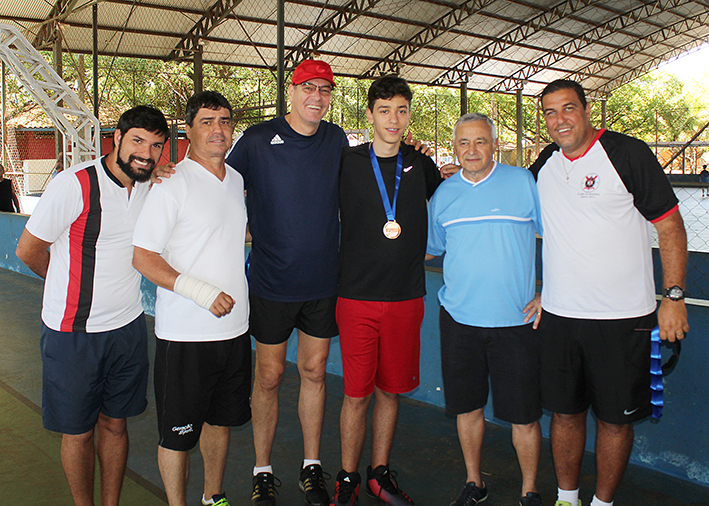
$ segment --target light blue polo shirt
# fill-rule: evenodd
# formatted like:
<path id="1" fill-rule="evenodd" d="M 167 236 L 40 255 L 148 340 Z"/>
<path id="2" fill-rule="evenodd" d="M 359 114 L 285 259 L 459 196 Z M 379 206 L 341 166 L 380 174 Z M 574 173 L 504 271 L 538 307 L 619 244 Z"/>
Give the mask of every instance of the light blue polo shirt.
<path id="1" fill-rule="evenodd" d="M 523 307 L 535 296 L 535 232 L 542 234 L 537 188 L 532 174 L 526 169 L 496 163 L 491 172 L 484 180 L 474 183 L 464 178 L 462 170 L 441 184 L 429 203 L 429 213 L 427 253 L 436 256 L 446 253 L 443 263 L 444 284 L 438 295 L 441 304 L 458 323 L 481 327 L 503 327 L 524 325 Z"/>

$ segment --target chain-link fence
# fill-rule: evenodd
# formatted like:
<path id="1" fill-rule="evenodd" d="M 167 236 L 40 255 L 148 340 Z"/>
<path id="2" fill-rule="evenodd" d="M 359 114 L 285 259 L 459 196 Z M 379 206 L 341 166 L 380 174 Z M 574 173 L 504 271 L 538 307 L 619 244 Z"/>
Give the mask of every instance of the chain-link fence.
<path id="1" fill-rule="evenodd" d="M 692 269 L 687 288 L 690 297 L 709 299 L 709 219 L 705 208 L 709 205 L 708 189 L 699 180 L 700 167 L 709 161 L 709 129 L 686 149 L 685 143 L 706 119 L 704 111 L 655 101 L 646 105 L 653 111 L 635 110 L 641 121 L 637 121 L 624 114 L 623 101 L 631 101 L 633 96 L 625 87 L 617 95 L 616 103 L 608 100 L 608 127 L 642 138 L 655 152 L 661 164 L 669 164 L 666 172 L 688 178 L 674 183 L 687 228 Z M 191 66 L 183 62 L 164 62 L 102 57 L 99 61 L 102 82 L 100 116 L 103 132 L 103 153 L 111 150 L 112 129 L 122 111 L 139 104 L 148 103 L 162 109 L 169 119 L 171 134 L 160 162 L 180 160 L 186 155 L 188 145 L 182 120 L 184 104 L 192 93 Z M 2 148 L 8 177 L 13 179 L 18 195 L 40 195 L 56 169 L 57 152 L 54 127 L 44 115 L 38 105 L 30 100 L 13 76 L 7 75 L 10 100 Z M 273 72 L 215 65 L 204 65 L 204 88 L 219 91 L 231 102 L 235 113 L 235 138 L 249 126 L 275 116 L 276 82 Z M 434 147 L 434 158 L 439 166 L 453 161 L 452 128 L 460 113 L 460 90 L 455 88 L 415 85 L 410 128 L 416 138 Z M 351 143 L 359 143 L 371 138 L 372 132 L 366 116 L 367 92 L 371 81 L 337 77 L 338 85 L 333 92 L 327 119 L 351 133 Z M 516 164 L 516 97 L 511 94 L 467 92 L 468 111 L 488 114 L 496 124 L 501 145 L 496 158 L 504 163 Z M 539 103 L 537 97 L 523 97 L 523 165 L 529 166 L 549 140 L 544 123 L 538 113 Z M 91 108 L 90 68 L 72 54 L 64 54 L 65 76 Z M 601 101 L 591 100 L 593 124 L 600 125 Z M 643 114 L 650 115 L 648 121 L 642 121 Z"/>

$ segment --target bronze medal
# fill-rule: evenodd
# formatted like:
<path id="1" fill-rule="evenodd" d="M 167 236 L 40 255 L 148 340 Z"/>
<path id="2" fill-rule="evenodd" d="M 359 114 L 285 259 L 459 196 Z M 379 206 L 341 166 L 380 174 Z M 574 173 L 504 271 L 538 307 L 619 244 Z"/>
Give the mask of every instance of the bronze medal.
<path id="1" fill-rule="evenodd" d="M 390 239 L 394 239 L 398 238 L 401 232 L 401 228 L 399 224 L 395 220 L 391 220 L 386 222 L 383 228 L 383 233 L 386 238 Z"/>

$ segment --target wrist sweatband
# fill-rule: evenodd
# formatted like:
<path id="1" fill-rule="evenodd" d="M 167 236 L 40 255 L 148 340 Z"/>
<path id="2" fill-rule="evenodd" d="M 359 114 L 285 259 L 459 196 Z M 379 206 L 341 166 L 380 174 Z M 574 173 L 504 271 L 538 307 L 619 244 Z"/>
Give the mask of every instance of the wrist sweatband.
<path id="1" fill-rule="evenodd" d="M 188 275 L 181 274 L 175 279 L 173 292 L 190 299 L 200 306 L 209 310 L 214 301 L 222 290 L 210 284 Z"/>

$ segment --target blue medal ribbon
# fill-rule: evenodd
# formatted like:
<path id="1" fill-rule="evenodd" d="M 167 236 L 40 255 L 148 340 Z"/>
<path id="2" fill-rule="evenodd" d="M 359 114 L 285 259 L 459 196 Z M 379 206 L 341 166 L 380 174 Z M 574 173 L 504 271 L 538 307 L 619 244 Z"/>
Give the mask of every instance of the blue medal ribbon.
<path id="1" fill-rule="evenodd" d="M 400 147 L 397 156 L 396 177 L 394 192 L 393 201 L 390 205 L 389 199 L 383 179 L 379 164 L 373 148 L 373 142 L 369 149 L 371 163 L 380 192 L 388 221 L 395 221 L 396 207 L 402 172 L 403 166 L 403 155 Z"/>
<path id="2" fill-rule="evenodd" d="M 659 330 L 659 326 L 656 326 L 651 332 L 651 383 L 652 397 L 651 401 L 652 407 L 652 417 L 659 420 L 662 415 L 662 411 L 664 403 L 663 398 L 663 374 L 661 362 L 661 342 Z"/>

